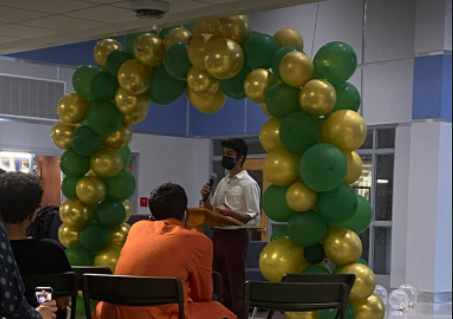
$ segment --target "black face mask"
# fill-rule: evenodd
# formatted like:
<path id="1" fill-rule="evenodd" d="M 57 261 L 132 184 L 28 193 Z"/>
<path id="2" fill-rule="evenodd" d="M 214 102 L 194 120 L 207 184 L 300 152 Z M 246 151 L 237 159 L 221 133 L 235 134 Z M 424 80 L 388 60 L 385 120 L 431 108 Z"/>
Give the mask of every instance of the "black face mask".
<path id="1" fill-rule="evenodd" d="M 236 165 L 236 160 L 232 157 L 230 157 L 224 156 L 222 160 L 222 166 L 227 170 L 231 171 Z"/>

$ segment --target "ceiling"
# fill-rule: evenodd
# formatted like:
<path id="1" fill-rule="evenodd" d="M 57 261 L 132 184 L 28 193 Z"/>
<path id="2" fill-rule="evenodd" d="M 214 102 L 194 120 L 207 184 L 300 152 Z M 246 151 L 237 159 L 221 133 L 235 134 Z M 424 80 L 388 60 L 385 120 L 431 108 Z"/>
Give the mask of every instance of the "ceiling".
<path id="1" fill-rule="evenodd" d="M 243 13 L 249 13 L 319 1 L 321 0 L 168 0 L 171 5 L 170 13 L 160 20 L 138 20 L 129 8 L 129 1 L 109 0 L 0 0 L 0 54 L 5 54 L 25 51 L 107 37 L 121 35 L 134 31 L 143 31 L 199 21 L 212 17 L 226 16 Z"/>

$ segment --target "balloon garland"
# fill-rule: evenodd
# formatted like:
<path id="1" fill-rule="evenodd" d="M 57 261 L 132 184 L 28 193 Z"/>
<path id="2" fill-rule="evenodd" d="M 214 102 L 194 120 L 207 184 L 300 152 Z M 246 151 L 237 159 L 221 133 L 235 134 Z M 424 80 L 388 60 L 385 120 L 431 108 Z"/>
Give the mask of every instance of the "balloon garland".
<path id="1" fill-rule="evenodd" d="M 374 293 L 376 276 L 361 257 L 363 249 L 359 235 L 369 227 L 372 219 L 372 209 L 367 199 L 356 195 L 351 186 L 361 177 L 363 165 L 357 151 L 367 138 L 367 125 L 358 112 L 361 102 L 360 92 L 348 81 L 357 69 L 357 55 L 347 43 L 333 42 L 322 47 L 312 61 L 304 52 L 304 39 L 298 31 L 290 28 L 279 29 L 274 36 L 252 31 L 248 16 L 240 15 L 197 23 L 191 32 L 186 26 L 164 29 L 158 34 L 154 31 L 127 35 L 124 48 L 118 41 L 109 39 L 101 41 L 96 45 L 94 56 L 99 67 L 84 65 L 76 70 L 73 80 L 75 92 L 60 99 L 58 110 L 61 120 L 52 130 L 52 138 L 56 145 L 65 150 L 60 165 L 65 177 L 61 188 L 68 200 L 62 204 L 60 214 L 63 221 L 59 234 L 61 242 L 68 248 L 67 254 L 71 264 L 115 267 L 129 230 L 126 222 L 132 213 L 129 199 L 135 191 L 135 179 L 126 169 L 132 156 L 128 145 L 133 137 L 130 126 L 142 122 L 148 115 L 149 101 L 159 105 L 169 105 L 185 92 L 192 105 L 203 113 L 215 113 L 224 107 L 227 97 L 240 100 L 247 97 L 260 105 L 270 118 L 264 125 L 260 134 L 261 143 L 268 154 L 263 167 L 265 176 L 272 184 L 264 194 L 262 207 L 271 219 L 285 224 L 274 232 L 271 243 L 265 248 L 260 258 L 260 269 L 267 280 L 279 282 L 285 274 L 331 274 L 324 260 L 329 259 L 337 265 L 335 273 L 357 275 L 357 281 L 351 293 L 347 318 L 384 318 L 385 306 Z M 336 310 L 308 313 L 289 313 L 289 318 L 335 318 Z"/>

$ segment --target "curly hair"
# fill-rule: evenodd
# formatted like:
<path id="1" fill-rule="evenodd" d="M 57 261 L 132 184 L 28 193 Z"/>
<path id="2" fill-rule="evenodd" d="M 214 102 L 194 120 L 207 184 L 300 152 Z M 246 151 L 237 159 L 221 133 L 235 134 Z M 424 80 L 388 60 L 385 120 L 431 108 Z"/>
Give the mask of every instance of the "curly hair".
<path id="1" fill-rule="evenodd" d="M 188 206 L 188 199 L 185 190 L 181 186 L 174 184 L 169 183 L 162 185 L 152 191 L 149 200 L 149 208 L 155 220 L 164 220 L 170 218 L 174 218 L 178 220 L 182 221 Z"/>

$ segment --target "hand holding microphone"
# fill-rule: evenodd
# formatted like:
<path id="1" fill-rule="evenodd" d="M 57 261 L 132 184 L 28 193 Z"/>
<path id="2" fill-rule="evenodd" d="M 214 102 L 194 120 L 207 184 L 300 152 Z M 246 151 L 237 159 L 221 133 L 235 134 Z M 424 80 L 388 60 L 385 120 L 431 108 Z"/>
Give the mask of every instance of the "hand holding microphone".
<path id="1" fill-rule="evenodd" d="M 201 194 L 203 197 L 203 201 L 205 204 L 208 200 L 213 190 L 213 187 L 216 181 L 217 177 L 217 175 L 215 174 L 213 174 L 210 179 L 208 183 L 204 186 L 201 192 Z"/>

